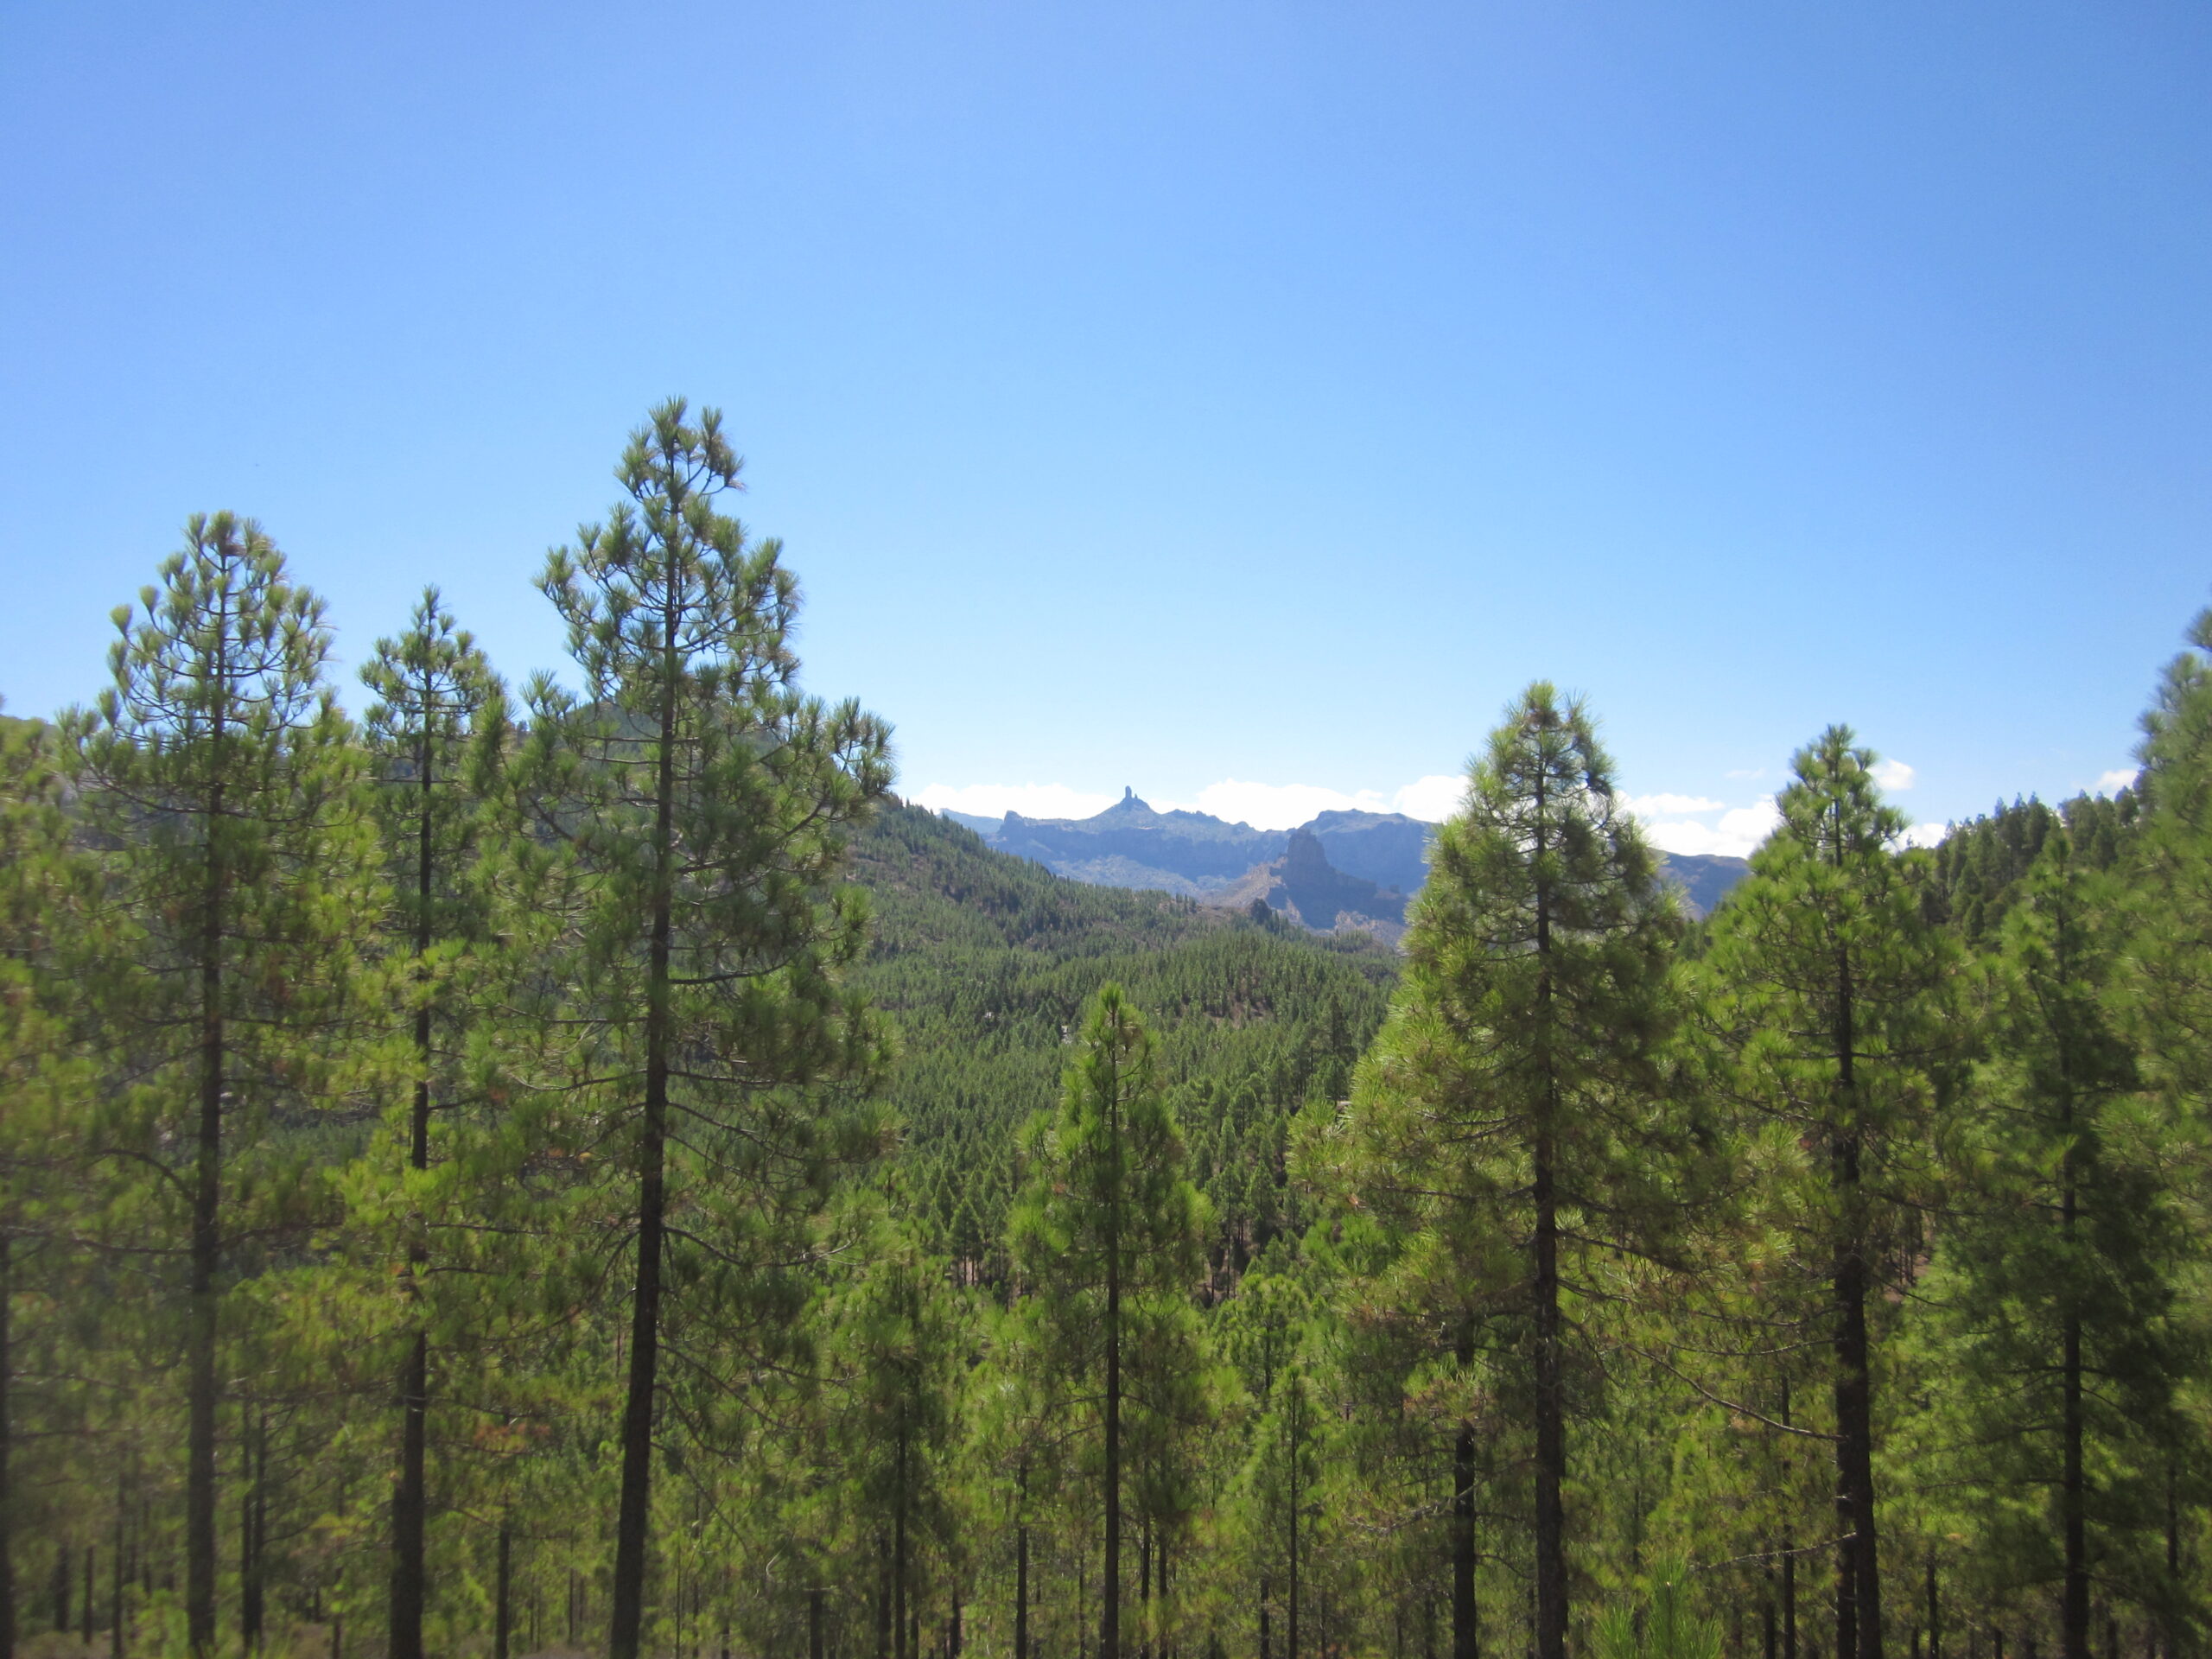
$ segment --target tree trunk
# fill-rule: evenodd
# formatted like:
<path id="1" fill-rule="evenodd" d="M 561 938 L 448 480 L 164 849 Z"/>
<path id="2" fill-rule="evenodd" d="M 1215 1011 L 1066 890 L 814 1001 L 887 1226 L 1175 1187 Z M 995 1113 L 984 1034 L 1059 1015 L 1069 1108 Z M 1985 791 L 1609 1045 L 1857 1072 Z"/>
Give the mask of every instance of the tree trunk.
<path id="1" fill-rule="evenodd" d="M 247 1482 L 242 1506 L 240 1564 L 240 1627 L 243 1648 L 250 1653 L 258 1649 L 263 1634 L 264 1606 L 262 1557 L 264 1503 L 267 1457 L 265 1409 L 256 1421 L 241 1421 L 242 1454 Z"/>
<path id="2" fill-rule="evenodd" d="M 1479 1659 L 1478 1609 L 1476 1596 L 1477 1538 L 1476 1520 L 1477 1446 L 1473 1426 L 1463 1423 L 1457 1433 L 1454 1456 L 1454 1488 L 1451 1541 L 1452 1659 Z"/>
<path id="3" fill-rule="evenodd" d="M 1839 1553 L 1836 1608 L 1838 1659 L 1881 1659 L 1883 1639 L 1872 1459 L 1872 1396 L 1866 1306 L 1869 1287 L 1860 1197 L 1860 1145 L 1855 1079 L 1855 1039 L 1853 976 L 1848 956 L 1839 957 L 1834 1051 L 1838 1065 L 1838 1119 L 1831 1149 L 1832 1174 L 1845 1222 L 1836 1246 L 1833 1278 L 1836 1325 L 1834 1395 L 1838 1510 L 1844 1536 Z"/>
<path id="4" fill-rule="evenodd" d="M 875 1635 L 875 1659 L 889 1659 L 891 1614 L 888 1544 L 880 1532 L 876 1540 L 879 1571 L 876 1605 Z"/>
<path id="5" fill-rule="evenodd" d="M 663 1252 L 664 1249 L 666 1136 L 671 1019 L 670 980 L 672 934 L 674 759 L 677 685 L 675 587 L 671 581 L 664 618 L 664 664 L 658 760 L 654 886 L 648 950 L 645 1096 L 640 1135 L 636 1274 L 622 1446 L 623 1463 L 610 1619 L 609 1659 L 639 1659 L 645 1575 Z"/>
<path id="6" fill-rule="evenodd" d="M 1014 1638 L 1014 1659 L 1030 1659 L 1029 1639 L 1029 1535 L 1027 1524 L 1017 1526 L 1017 1571 Z M 821 1659 L 817 1653 L 811 1659 Z"/>
<path id="7" fill-rule="evenodd" d="M 1568 1611 L 1563 1490 L 1566 1470 L 1566 1444 L 1559 1287 L 1554 1147 L 1548 1130 L 1538 1135 L 1534 1182 L 1536 1215 L 1535 1240 L 1535 1572 L 1537 1659 L 1565 1659 Z"/>
<path id="8" fill-rule="evenodd" d="M 0 1230 L 0 1659 L 14 1659 L 16 1646 L 16 1591 L 12 1550 L 13 1540 L 10 1456 L 12 1443 L 10 1322 L 12 1288 L 11 1237 Z"/>
<path id="9" fill-rule="evenodd" d="M 1117 1093 L 1109 1128 L 1116 1159 L 1106 1253 L 1107 1287 L 1104 1450 L 1105 1457 L 1104 1531 L 1099 1659 L 1120 1659 L 1121 1443 L 1121 1277 L 1119 1270 L 1120 1132 Z"/>
<path id="10" fill-rule="evenodd" d="M 427 1334 L 417 1331 L 403 1363 L 399 1390 L 403 1417 L 399 1468 L 392 1509 L 393 1559 L 389 1610 L 388 1659 L 423 1659 L 422 1625 L 425 1597 L 424 1560 L 426 1522 L 425 1462 L 428 1353 Z"/>
<path id="11" fill-rule="evenodd" d="M 1258 1612 L 1259 1659 L 1272 1659 L 1271 1639 L 1270 1580 L 1264 1571 L 1260 1576 Z"/>
<path id="12" fill-rule="evenodd" d="M 217 1535 L 216 1435 L 219 1389 L 217 1369 L 221 1132 L 225 1084 L 226 1033 L 222 1005 L 222 918 L 226 883 L 213 842 L 220 833 L 221 791 L 216 790 L 207 830 L 210 839 L 200 968 L 201 1000 L 199 1046 L 199 1101 L 188 1285 L 187 1490 L 186 1493 L 188 1643 L 194 1659 L 213 1659 L 216 1643 Z"/>
<path id="13" fill-rule="evenodd" d="M 2066 1304 L 2063 1319 L 2062 1352 L 2063 1395 L 2062 1421 L 2063 1440 L 2061 1499 L 2063 1522 L 2063 1571 L 2061 1632 L 2063 1659 L 2089 1659 L 2090 1588 L 2086 1554 L 2086 1486 L 2083 1463 L 2083 1414 L 2081 1319 L 2069 1284 L 2060 1287 Z M 2070 1143 L 2063 1162 L 2062 1225 L 2070 1246 L 2076 1216 L 2076 1198 Z"/>
<path id="14" fill-rule="evenodd" d="M 402 1366 L 399 1393 L 403 1418 L 399 1468 L 392 1509 L 392 1560 L 387 1659 L 423 1659 L 422 1627 L 427 1594 L 426 1569 L 427 1496 L 425 1466 L 427 1434 L 428 1334 L 419 1327 Z M 433 890 L 432 743 L 427 711 L 423 735 L 415 757 L 417 779 L 417 914 L 414 945 L 418 970 L 431 944 L 431 903 Z M 414 1036 L 417 1071 L 410 1113 L 410 1164 L 417 1172 L 428 1168 L 432 1038 L 431 1013 L 427 998 L 416 1013 Z M 416 1294 L 416 1279 L 426 1264 L 423 1243 L 416 1237 L 409 1245 L 410 1298 Z"/>
<path id="15" fill-rule="evenodd" d="M 1568 1607 L 1563 1492 L 1567 1462 L 1560 1324 L 1554 1126 L 1560 1109 L 1555 1077 L 1548 1077 L 1532 1148 L 1534 1219 L 1531 1286 L 1535 1330 L 1535 1659 L 1566 1659 Z M 1541 1041 L 1551 1044 L 1551 937 L 1548 888 L 1540 881 L 1535 891 L 1535 949 L 1545 964 L 1540 970 L 1537 997 L 1546 1028 Z M 1536 854 L 1540 859 L 1547 850 L 1546 799 L 1541 771 L 1536 784 Z"/>
<path id="16" fill-rule="evenodd" d="M 1928 1635 L 1928 1659 L 1942 1659 L 1942 1630 L 1938 1580 L 1935 1549 L 1931 1544 L 1926 1554 L 1925 1584 L 1926 1618 Z"/>
<path id="17" fill-rule="evenodd" d="M 895 1503 L 892 1578 L 892 1610 L 894 1648 L 893 1659 L 918 1659 L 910 1647 L 907 1587 L 907 1537 L 906 1488 L 907 1444 L 902 1420 L 898 1443 L 897 1458 L 898 1484 Z"/>
<path id="18" fill-rule="evenodd" d="M 1300 1520 L 1303 1498 L 1300 1479 L 1300 1432 L 1302 1426 L 1303 1384 L 1300 1375 L 1294 1370 L 1288 1381 L 1287 1416 L 1288 1446 L 1287 1488 L 1288 1496 L 1287 1571 L 1286 1611 L 1286 1659 L 1300 1659 L 1301 1603 Z"/>
<path id="19" fill-rule="evenodd" d="M 127 1581 L 127 1567 L 125 1553 L 127 1502 L 124 1476 L 118 1472 L 111 1552 L 110 1649 L 111 1659 L 124 1659 L 124 1601 Z"/>
<path id="20" fill-rule="evenodd" d="M 497 1541 L 495 1613 L 493 1640 L 493 1659 L 509 1659 L 512 1626 L 512 1529 L 503 1515 Z"/>
<path id="21" fill-rule="evenodd" d="M 824 1618 L 825 1607 L 825 1592 L 820 1586 L 810 1588 L 808 1599 L 808 1659 L 826 1659 Z"/>

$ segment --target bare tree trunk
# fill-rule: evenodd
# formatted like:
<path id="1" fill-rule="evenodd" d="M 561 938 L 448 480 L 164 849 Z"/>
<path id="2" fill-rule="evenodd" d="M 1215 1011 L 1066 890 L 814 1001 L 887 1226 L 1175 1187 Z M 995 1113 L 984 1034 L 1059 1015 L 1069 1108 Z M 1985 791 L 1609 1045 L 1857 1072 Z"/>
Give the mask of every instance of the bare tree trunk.
<path id="1" fill-rule="evenodd" d="M 658 761 L 654 887 L 648 951 L 645 1090 L 640 1135 L 636 1275 L 622 1440 L 623 1465 L 610 1618 L 609 1659 L 639 1659 L 650 1512 L 650 1489 L 666 1201 L 665 1187 L 673 898 L 677 620 L 675 585 L 670 582 L 663 624 L 664 665 Z"/>
<path id="2" fill-rule="evenodd" d="M 1854 984 L 1848 954 L 1839 954 L 1834 1040 L 1838 1068 L 1838 1121 L 1831 1149 L 1832 1179 L 1840 1196 L 1844 1230 L 1836 1245 L 1833 1277 L 1836 1325 L 1834 1395 L 1836 1427 L 1837 1506 L 1844 1535 L 1839 1554 L 1836 1609 L 1838 1659 L 1882 1659 L 1883 1638 L 1872 1459 L 1872 1393 L 1866 1305 L 1870 1287 L 1861 1211 L 1859 1110 L 1855 1079 Z"/>
<path id="3" fill-rule="evenodd" d="M 1100 1659 L 1120 1659 L 1120 1560 L 1122 1526 L 1121 1480 L 1121 1277 L 1119 1269 L 1120 1133 L 1117 1094 L 1110 1130 L 1114 1139 L 1115 1174 L 1107 1246 L 1107 1293 L 1104 1449 L 1105 1467 L 1103 1571 L 1100 1634 Z"/>
<path id="4" fill-rule="evenodd" d="M 0 1659 L 15 1659 L 16 1627 L 10 1454 L 12 1446 L 10 1320 L 12 1288 L 12 1241 L 9 1234 L 0 1230 Z"/>
<path id="5" fill-rule="evenodd" d="M 219 1389 L 217 1370 L 221 1134 L 225 1083 L 226 1033 L 222 1006 L 221 916 L 226 888 L 217 855 L 210 849 L 200 968 L 201 996 L 199 1066 L 200 1098 L 195 1151 L 189 1272 L 188 1384 L 186 1513 L 188 1642 L 194 1659 L 212 1659 L 216 1643 L 217 1503 L 215 1450 Z M 210 840 L 217 834 L 221 810 L 219 789 L 210 822 Z"/>
<path id="6" fill-rule="evenodd" d="M 495 1613 L 493 1640 L 493 1659 L 509 1659 L 512 1626 L 512 1529 L 504 1514 L 497 1539 Z"/>
<path id="7" fill-rule="evenodd" d="M 1476 1596 L 1477 1540 L 1476 1527 L 1477 1446 L 1473 1426 L 1463 1423 L 1457 1433 L 1454 1454 L 1454 1488 L 1452 1531 L 1452 1659 L 1479 1659 L 1478 1609 Z"/>
<path id="8" fill-rule="evenodd" d="M 418 1327 L 401 1370 L 402 1445 L 392 1511 L 392 1570 L 390 1595 L 387 1659 L 423 1659 L 422 1627 L 427 1593 L 426 1570 L 427 1493 L 425 1470 L 429 1351 L 428 1333 Z M 414 948 L 418 965 L 431 944 L 431 900 L 433 893 L 432 741 L 426 711 L 423 739 L 415 755 L 417 788 L 417 912 Z M 410 1113 L 410 1164 L 417 1172 L 428 1169 L 431 1089 L 432 1018 L 427 999 L 416 1013 L 414 1036 L 417 1071 Z M 422 1242 L 411 1239 L 409 1252 L 410 1294 L 426 1263 Z"/>

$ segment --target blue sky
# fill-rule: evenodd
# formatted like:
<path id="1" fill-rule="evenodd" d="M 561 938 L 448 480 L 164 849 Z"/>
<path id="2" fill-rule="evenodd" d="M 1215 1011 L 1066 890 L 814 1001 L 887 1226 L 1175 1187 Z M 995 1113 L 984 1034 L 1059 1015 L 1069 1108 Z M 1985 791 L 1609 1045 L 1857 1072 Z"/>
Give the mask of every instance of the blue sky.
<path id="1" fill-rule="evenodd" d="M 19 714 L 91 696 L 102 682 L 108 610 L 145 581 L 192 510 L 253 512 L 329 601 L 353 659 L 435 579 L 513 678 L 561 660 L 550 611 L 530 585 L 545 549 L 606 509 L 623 433 L 669 392 L 720 404 L 749 462 L 748 523 L 782 537 L 810 596 L 803 647 L 817 689 L 857 695 L 897 723 L 905 789 L 969 804 L 1145 796 L 1268 816 L 1345 797 L 1429 810 L 1511 693 L 1538 675 L 1589 693 L 1630 788 L 1682 849 L 1740 842 L 1796 745 L 1839 719 L 1912 772 L 1900 804 L 1932 823 L 2020 791 L 2063 795 L 2126 766 L 2135 713 L 2212 578 L 2212 11 L 2190 4 L 830 4 L 801 6 L 9 6 L 0 19 L 0 693 Z"/>

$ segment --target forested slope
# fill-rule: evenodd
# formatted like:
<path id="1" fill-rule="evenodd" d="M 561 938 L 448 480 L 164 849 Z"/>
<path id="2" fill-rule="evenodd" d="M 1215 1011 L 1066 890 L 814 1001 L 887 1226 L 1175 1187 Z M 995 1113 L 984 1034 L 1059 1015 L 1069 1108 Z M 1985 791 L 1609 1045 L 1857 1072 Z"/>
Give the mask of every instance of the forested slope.
<path id="1" fill-rule="evenodd" d="M 1021 1124 L 1057 1100 L 1068 1037 L 1101 983 L 1122 982 L 1152 1024 L 1192 1149 L 1193 1173 L 1216 1209 L 1215 1272 L 1234 1267 L 1286 1224 L 1281 1149 L 1287 1117 L 1309 1098 L 1337 1099 L 1380 1019 L 1395 975 L 1395 954 L 1362 934 L 1318 936 L 1282 920 L 1208 908 L 1170 894 L 1087 886 L 988 847 L 972 830 L 912 806 L 883 811 L 857 843 L 854 875 L 874 900 L 874 942 L 858 982 L 893 1020 L 899 1043 L 887 1093 L 906 1131 L 900 1169 L 918 1218 L 971 1274 L 995 1276 Z"/>

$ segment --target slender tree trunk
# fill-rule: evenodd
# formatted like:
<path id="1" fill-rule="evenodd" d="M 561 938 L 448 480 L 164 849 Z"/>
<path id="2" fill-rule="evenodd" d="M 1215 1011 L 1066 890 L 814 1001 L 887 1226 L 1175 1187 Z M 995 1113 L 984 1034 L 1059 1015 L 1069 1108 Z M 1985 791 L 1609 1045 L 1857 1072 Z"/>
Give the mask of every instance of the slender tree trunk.
<path id="1" fill-rule="evenodd" d="M 512 1626 L 512 1529 L 503 1514 L 497 1541 L 495 1617 L 493 1639 L 493 1659 L 509 1659 Z"/>
<path id="2" fill-rule="evenodd" d="M 79 1622 L 80 1640 L 86 1648 L 90 1649 L 94 1633 L 94 1589 L 96 1573 L 96 1546 L 87 1545 L 83 1558 L 83 1572 Z"/>
<path id="3" fill-rule="evenodd" d="M 1928 1634 L 1928 1659 L 1942 1659 L 1942 1629 L 1938 1580 L 1935 1549 L 1931 1544 L 1926 1554 L 1925 1585 L 1926 1618 Z"/>
<path id="4" fill-rule="evenodd" d="M 1838 1066 L 1838 1122 L 1832 1147 L 1832 1173 L 1845 1221 L 1836 1247 L 1833 1278 L 1836 1325 L 1834 1395 L 1838 1510 L 1845 1539 L 1840 1548 L 1836 1608 L 1838 1659 L 1881 1659 L 1883 1643 L 1872 1459 L 1872 1393 L 1866 1307 L 1870 1277 L 1864 1252 L 1859 1112 L 1855 1078 L 1854 984 L 1848 953 L 1839 953 L 1834 1048 Z"/>
<path id="5" fill-rule="evenodd" d="M 2089 1659 L 2090 1592 L 2086 1543 L 2086 1487 L 2083 1464 L 2083 1414 L 2081 1319 L 2069 1282 L 2059 1288 L 2064 1301 L 2062 1338 L 2063 1404 L 2063 1466 L 2061 1492 L 2064 1558 L 2062 1602 L 2062 1641 L 2063 1659 Z M 2062 1224 L 2068 1246 L 2072 1244 L 2076 1217 L 2077 1198 L 2070 1142 L 2062 1161 Z M 2063 1111 L 2062 1123 L 2070 1132 L 2071 1109 Z"/>
<path id="6" fill-rule="evenodd" d="M 1016 1528 L 1017 1560 L 1014 1641 L 1014 1659 L 1030 1659 L 1029 1603 L 1029 1530 L 1025 1523 Z"/>
<path id="7" fill-rule="evenodd" d="M 636 1275 L 622 1447 L 623 1463 L 610 1625 L 609 1659 L 639 1659 L 645 1586 L 665 1211 L 665 1165 L 671 1015 L 670 980 L 672 934 L 677 610 L 673 577 L 667 583 L 664 618 L 664 662 L 658 763 L 653 889 L 648 954 L 645 1095 L 640 1134 Z"/>
<path id="8" fill-rule="evenodd" d="M 111 1558 L 110 1650 L 111 1659 L 124 1659 L 125 1640 L 124 1603 L 127 1582 L 127 1566 L 125 1555 L 127 1497 L 124 1475 L 118 1473 L 117 1498 L 113 1528 Z"/>
<path id="9" fill-rule="evenodd" d="M 186 1492 L 188 1642 L 194 1659 L 212 1659 L 216 1642 L 217 1516 L 216 1441 L 219 1386 L 217 1369 L 221 1133 L 225 1084 L 226 1033 L 222 1003 L 222 915 L 226 896 L 224 873 L 215 842 L 221 836 L 222 792 L 219 785 L 213 791 L 200 963 L 199 1102 L 188 1286 L 187 1488 Z"/>
<path id="10" fill-rule="evenodd" d="M 908 1546 L 906 1500 L 907 1443 L 903 1419 L 899 1429 L 897 1453 L 898 1487 L 895 1504 L 892 1582 L 894 1659 L 918 1659 L 910 1646 L 907 1588 L 907 1556 Z"/>
<path id="11" fill-rule="evenodd" d="M 398 1378 L 403 1432 L 392 1512 L 392 1565 L 389 1613 L 388 1659 L 423 1659 L 423 1622 L 427 1593 L 426 1570 L 427 1492 L 425 1471 L 429 1362 L 429 1334 L 418 1325 Z M 416 755 L 418 791 L 417 831 L 417 914 L 414 944 L 418 972 L 430 945 L 433 883 L 432 751 L 426 702 L 424 735 Z M 428 1169 L 432 1033 L 431 1012 L 426 998 L 416 1014 L 414 1037 L 417 1071 L 410 1115 L 410 1164 L 416 1172 Z M 426 1262 L 423 1244 L 418 1237 L 409 1243 L 410 1299 Z"/>
<path id="12" fill-rule="evenodd" d="M 1532 1180 L 1535 1212 L 1532 1272 L 1535 1450 L 1535 1659 L 1565 1659 L 1569 1610 L 1565 1536 L 1564 1489 L 1567 1458 L 1558 1255 L 1556 1123 L 1560 1108 L 1555 1078 L 1547 1077 L 1541 1117 L 1534 1137 Z M 1538 994 L 1547 1047 L 1554 1040 L 1551 1030 L 1550 922 L 1548 890 L 1541 881 L 1536 889 L 1535 945 L 1541 959 Z M 1536 788 L 1537 857 L 1546 852 L 1545 793 L 1541 772 Z"/>
<path id="13" fill-rule="evenodd" d="M 1260 1576 L 1258 1612 L 1259 1659 L 1273 1659 L 1271 1646 L 1271 1618 L 1270 1599 L 1271 1587 L 1269 1577 L 1264 1571 Z"/>
<path id="14" fill-rule="evenodd" d="M 1109 1201 L 1106 1262 L 1107 1282 L 1104 1444 L 1105 1470 L 1103 1567 L 1100 1633 L 1100 1659 L 1120 1659 L 1120 1557 L 1122 1536 L 1121 1471 L 1121 1281 L 1119 1250 L 1120 1160 L 1119 1081 L 1117 1077 L 1109 1128 L 1114 1161 L 1113 1190 Z"/>
<path id="15" fill-rule="evenodd" d="M 1785 1526 L 1781 1541 L 1780 1567 L 1783 1659 L 1799 1659 L 1796 1594 L 1796 1556 L 1793 1527 Z M 1785 1429 L 1792 1426 L 1792 1404 L 1790 1378 L 1785 1374 L 1781 1380 L 1779 1421 Z M 1789 1503 L 1792 1496 L 1795 1458 L 1785 1453 L 1783 1465 L 1785 1505 Z"/>
<path id="16" fill-rule="evenodd" d="M 9 1233 L 0 1230 L 0 1659 L 15 1659 L 16 1628 L 16 1603 L 13 1555 L 12 1500 L 10 1458 L 12 1443 L 11 1398 L 12 1358 L 11 1351 L 12 1241 Z"/>
<path id="17" fill-rule="evenodd" d="M 824 1617 L 825 1608 L 825 1592 L 819 1585 L 810 1589 L 808 1599 L 808 1659 L 826 1659 Z"/>
<path id="18" fill-rule="evenodd" d="M 1289 1482 L 1288 1546 L 1286 1617 L 1286 1659 L 1299 1659 L 1300 1649 L 1300 1607 L 1299 1512 L 1300 1496 L 1298 1488 L 1295 1451 L 1295 1428 L 1293 1432 L 1293 1453 Z M 1294 1425 L 1295 1415 L 1295 1397 L 1294 1394 Z"/>
<path id="19" fill-rule="evenodd" d="M 1462 1422 L 1456 1435 L 1454 1454 L 1454 1486 L 1451 1542 L 1452 1659 L 1479 1659 L 1478 1611 L 1476 1595 L 1477 1539 L 1476 1529 L 1477 1446 L 1473 1425 Z"/>
<path id="20" fill-rule="evenodd" d="M 888 1544 L 880 1532 L 877 1536 L 877 1550 L 879 1571 L 876 1602 L 875 1637 L 875 1659 L 889 1659 L 891 1616 Z"/>
<path id="21" fill-rule="evenodd" d="M 1548 1129 L 1538 1135 L 1535 1173 L 1535 1572 L 1537 1659 L 1566 1659 L 1567 1599 L 1563 1486 L 1567 1465 L 1559 1292 L 1554 1145 Z"/>
<path id="22" fill-rule="evenodd" d="M 249 1653 L 258 1649 L 263 1633 L 264 1602 L 261 1557 L 263 1497 L 266 1476 L 267 1450 L 265 1410 L 257 1421 L 241 1421 L 242 1454 L 247 1482 L 242 1503 L 240 1550 L 240 1629 L 243 1646 Z"/>

